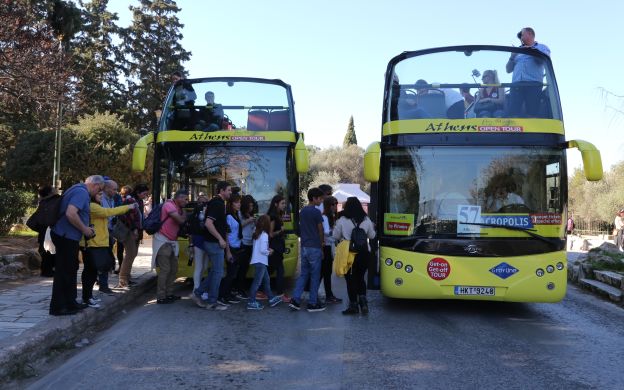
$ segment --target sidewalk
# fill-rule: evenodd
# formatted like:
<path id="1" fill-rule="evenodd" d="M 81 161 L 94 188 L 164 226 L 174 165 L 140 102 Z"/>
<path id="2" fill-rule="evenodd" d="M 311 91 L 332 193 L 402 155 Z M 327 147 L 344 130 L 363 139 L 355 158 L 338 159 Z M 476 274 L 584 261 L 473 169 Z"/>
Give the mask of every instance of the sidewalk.
<path id="1" fill-rule="evenodd" d="M 87 308 L 75 315 L 55 317 L 48 314 L 52 285 L 52 278 L 42 278 L 36 277 L 17 283 L 17 287 L 12 286 L 0 288 L 0 378 L 9 378 L 13 373 L 23 370 L 23 366 L 33 362 L 42 357 L 49 348 L 65 345 L 79 339 L 86 329 L 104 321 L 130 304 L 139 296 L 154 286 L 156 274 L 151 269 L 151 239 L 146 239 L 139 249 L 139 253 L 133 264 L 131 277 L 137 284 L 128 290 L 114 290 L 115 294 L 111 296 L 99 293 L 96 285 L 94 289 L 94 296 L 102 299 L 100 309 Z M 119 280 L 117 274 L 110 274 L 109 286 L 115 286 Z M 81 267 L 78 274 L 78 299 L 81 297 Z"/>

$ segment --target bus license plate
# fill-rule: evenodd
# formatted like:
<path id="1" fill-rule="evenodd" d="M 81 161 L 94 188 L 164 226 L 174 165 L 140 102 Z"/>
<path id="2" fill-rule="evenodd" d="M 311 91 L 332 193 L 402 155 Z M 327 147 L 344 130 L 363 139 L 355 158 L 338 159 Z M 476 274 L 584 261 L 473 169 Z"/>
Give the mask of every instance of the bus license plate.
<path id="1" fill-rule="evenodd" d="M 495 287 L 485 287 L 463 286 L 455 286 L 455 295 L 474 295 L 495 296 Z"/>

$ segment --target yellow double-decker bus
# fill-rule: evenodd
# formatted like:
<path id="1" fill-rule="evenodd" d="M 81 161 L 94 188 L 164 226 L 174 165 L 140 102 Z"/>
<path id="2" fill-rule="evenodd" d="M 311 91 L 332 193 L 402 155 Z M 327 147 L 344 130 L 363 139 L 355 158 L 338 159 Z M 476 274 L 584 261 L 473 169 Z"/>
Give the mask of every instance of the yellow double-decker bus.
<path id="1" fill-rule="evenodd" d="M 377 221 L 379 250 L 378 281 L 383 294 L 392 298 L 468 299 L 525 302 L 558 302 L 566 295 L 567 273 L 565 224 L 567 217 L 567 148 L 578 148 L 582 155 L 587 180 L 600 180 L 602 176 L 600 153 L 592 144 L 580 140 L 566 141 L 558 91 L 550 58 L 537 49 L 474 45 L 437 48 L 403 53 L 390 60 L 386 73 L 381 140 L 370 145 L 365 154 L 365 178 L 372 183 L 372 218 Z M 515 68 L 507 65 L 511 57 L 522 65 Z"/>
<path id="2" fill-rule="evenodd" d="M 286 252 L 284 256 L 285 276 L 292 276 L 296 268 L 298 255 L 296 230 L 299 206 L 299 174 L 308 171 L 308 156 L 303 140 L 303 134 L 297 132 L 291 87 L 280 80 L 234 77 L 185 79 L 171 88 L 165 100 L 157 129 L 142 137 L 134 147 L 132 167 L 134 171 L 144 171 L 148 147 L 153 144 L 153 202 L 158 203 L 170 198 L 177 189 L 184 188 L 190 192 L 191 207 L 201 192 L 211 198 L 217 181 L 226 180 L 239 190 L 242 195 L 251 194 L 258 203 L 258 214 L 266 213 L 273 195 L 283 195 L 287 203 L 284 226 L 286 233 Z M 192 277 L 193 269 L 188 264 L 188 245 L 181 245 L 178 276 Z"/>

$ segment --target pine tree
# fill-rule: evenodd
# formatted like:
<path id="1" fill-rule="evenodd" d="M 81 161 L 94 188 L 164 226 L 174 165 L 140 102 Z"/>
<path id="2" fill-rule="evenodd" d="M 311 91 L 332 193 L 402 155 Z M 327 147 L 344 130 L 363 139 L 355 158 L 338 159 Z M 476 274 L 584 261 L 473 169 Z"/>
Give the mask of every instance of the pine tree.
<path id="1" fill-rule="evenodd" d="M 343 141 L 343 145 L 344 147 L 348 147 L 350 145 L 357 145 L 357 139 L 354 127 L 354 123 L 353 116 L 351 116 L 349 122 L 347 131 Z"/>
<path id="2" fill-rule="evenodd" d="M 72 44 L 76 81 L 74 104 L 75 116 L 109 111 L 120 113 L 125 112 L 125 87 L 121 80 L 121 75 L 125 73 L 124 60 L 121 49 L 113 43 L 115 36 L 120 34 L 120 29 L 115 23 L 118 19 L 117 15 L 107 11 L 108 0 L 93 0 L 85 4 L 81 2 L 83 8 L 83 28 L 78 36 Z"/>
<path id="3" fill-rule="evenodd" d="M 185 50 L 181 45 L 182 35 L 180 31 L 183 27 L 176 15 L 180 10 L 175 1 L 169 0 L 140 0 L 140 5 L 136 7 L 129 7 L 133 14 L 133 24 L 123 33 L 123 43 L 124 53 L 129 60 L 128 103 L 131 110 L 130 121 L 133 128 L 140 130 L 151 130 L 155 129 L 157 122 L 155 111 L 160 109 L 164 98 L 170 86 L 170 75 L 177 70 L 182 70 L 182 63 L 190 59 L 191 53 Z"/>

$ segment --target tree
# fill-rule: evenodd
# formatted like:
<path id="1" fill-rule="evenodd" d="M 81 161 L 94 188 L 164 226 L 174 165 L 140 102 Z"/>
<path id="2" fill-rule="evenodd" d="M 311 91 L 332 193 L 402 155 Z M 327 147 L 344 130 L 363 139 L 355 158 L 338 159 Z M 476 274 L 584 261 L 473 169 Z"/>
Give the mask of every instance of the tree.
<path id="1" fill-rule="evenodd" d="M 131 6 L 130 9 L 133 13 L 133 24 L 123 32 L 123 50 L 129 60 L 128 102 L 131 109 L 130 122 L 132 127 L 136 129 L 155 129 L 157 122 L 155 111 L 160 109 L 165 96 L 170 84 L 170 76 L 174 71 L 182 69 L 182 63 L 189 60 L 191 53 L 185 50 L 181 45 L 182 35 L 180 31 L 183 26 L 176 15 L 180 10 L 173 0 L 140 0 L 140 5 L 136 7 Z"/>
<path id="2" fill-rule="evenodd" d="M 131 173 L 132 147 L 138 138 L 136 132 L 128 128 L 117 115 L 105 113 L 84 116 L 79 119 L 78 123 L 63 129 L 63 187 L 67 188 L 72 184 L 82 180 L 90 175 L 97 174 L 107 175 L 122 183 L 134 183 L 140 181 L 148 181 L 149 177 Z M 33 189 L 38 185 L 49 182 L 49 170 L 41 170 L 42 161 L 52 161 L 53 155 L 54 131 L 41 131 L 25 133 L 21 136 L 15 147 L 9 154 L 7 165 L 7 177 L 13 181 L 21 183 L 25 187 Z M 145 171 L 151 172 L 149 168 Z"/>
<path id="3" fill-rule="evenodd" d="M 351 145 L 357 145 L 357 139 L 354 127 L 354 123 L 353 116 L 351 116 L 349 120 L 348 128 L 343 141 L 343 145 L 345 148 Z"/>
<path id="4" fill-rule="evenodd" d="M 125 61 L 120 47 L 113 43 L 114 38 L 119 35 L 121 30 L 115 23 L 118 19 L 117 15 L 107 11 L 108 0 L 93 0 L 85 4 L 82 0 L 80 3 L 83 8 L 83 27 L 72 45 L 72 50 L 76 79 L 75 94 L 73 104 L 73 110 L 76 115 L 82 115 L 108 111 L 122 113 L 126 111 L 126 87 L 120 80 L 120 76 L 125 74 Z"/>

